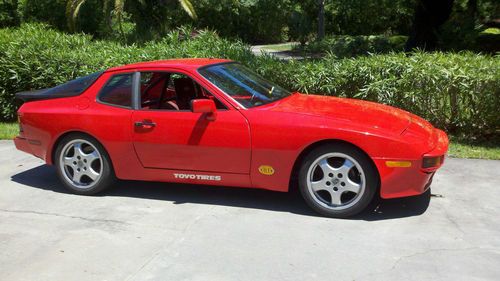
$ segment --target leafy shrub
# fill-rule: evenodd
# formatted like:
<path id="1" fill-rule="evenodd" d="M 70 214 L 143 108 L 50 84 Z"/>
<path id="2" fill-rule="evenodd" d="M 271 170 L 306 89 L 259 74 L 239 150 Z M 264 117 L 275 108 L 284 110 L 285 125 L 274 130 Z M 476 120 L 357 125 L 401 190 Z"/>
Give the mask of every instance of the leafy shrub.
<path id="1" fill-rule="evenodd" d="M 492 56 L 476 54 L 471 52 L 453 53 L 437 53 L 389 54 L 340 59 L 330 56 L 314 61 L 295 61 L 279 64 L 274 62 L 260 63 L 257 67 L 263 75 L 280 82 L 283 86 L 306 93 L 316 93 L 369 100 L 391 105 L 402 108 L 425 118 L 438 127 L 458 136 L 477 138 L 500 135 L 500 115 L 497 111 L 500 107 L 500 56 Z"/>
<path id="2" fill-rule="evenodd" d="M 283 42 L 286 36 L 286 28 L 292 6 L 289 0 L 247 0 L 243 1 L 225 0 L 198 0 L 192 2 L 199 17 L 197 21 L 189 23 L 201 28 L 208 28 L 217 30 L 223 37 L 236 37 L 240 38 L 246 42 L 259 43 L 274 43 Z"/>
<path id="3" fill-rule="evenodd" d="M 157 43 L 149 43 L 140 47 L 135 45 L 127 46 L 105 41 L 92 41 L 91 37 L 83 35 L 68 35 L 51 30 L 41 25 L 24 25 L 20 28 L 0 29 L 0 111 L 2 119 L 12 119 L 15 115 L 14 92 L 50 87 L 95 71 L 133 62 L 182 57 L 221 57 L 239 61 L 258 71 L 266 77 L 292 90 L 304 92 L 372 100 L 402 108 L 421 116 L 454 135 L 476 137 L 498 136 L 500 124 L 500 56 L 481 55 L 468 52 L 458 53 L 415 53 L 411 55 L 393 53 L 340 59 L 331 55 L 318 60 L 284 62 L 268 56 L 254 57 L 248 46 L 240 41 L 231 41 L 220 38 L 213 32 L 201 31 L 195 37 L 190 29 L 176 30 Z"/>
<path id="4" fill-rule="evenodd" d="M 18 1 L 16 0 L 0 0 L 0 27 L 13 26 L 18 25 L 20 20 L 19 15 L 17 11 L 18 5 Z"/>
<path id="5" fill-rule="evenodd" d="M 193 31 L 188 29 L 173 31 L 160 41 L 146 44 L 140 47 L 136 45 L 126 46 L 114 42 L 102 41 L 92 41 L 92 37 L 85 35 L 69 35 L 52 30 L 43 25 L 37 24 L 27 24 L 19 28 L 0 29 L 0 116 L 4 119 L 10 119 L 14 118 L 16 107 L 14 103 L 14 93 L 21 91 L 51 87 L 77 77 L 114 66 L 140 61 L 185 57 L 207 57 L 230 58 L 245 62 L 253 56 L 248 46 L 238 41 L 231 42 L 220 38 L 213 32 L 207 31 L 201 31 L 195 38 L 189 39 Z"/>
<path id="6" fill-rule="evenodd" d="M 372 53 L 387 53 L 393 51 L 403 51 L 407 36 L 394 36 L 374 35 L 366 36 L 360 35 L 356 36 L 344 35 L 334 35 L 332 36 L 328 36 L 322 40 L 318 41 L 313 41 L 304 47 L 298 46 L 299 49 L 308 53 L 331 53 L 341 58 L 346 57 L 350 57 Z"/>
<path id="7" fill-rule="evenodd" d="M 21 0 L 19 4 L 22 16 L 24 22 L 41 22 L 46 23 L 60 30 L 67 30 L 67 22 L 65 13 L 66 9 L 66 4 L 67 0 Z"/>
<path id="8" fill-rule="evenodd" d="M 335 34 L 350 34 L 363 35 L 383 33 L 399 33 L 408 34 L 413 19 L 414 13 L 415 0 L 373 0 L 369 1 L 363 0 L 346 0 L 342 1 L 327 1 L 326 9 L 327 13 L 327 30 L 331 31 Z"/>
<path id="9" fill-rule="evenodd" d="M 300 10 L 296 10 L 291 13 L 288 24 L 289 30 L 289 39 L 299 41 L 303 45 L 312 37 L 313 25 L 311 19 L 304 12 Z"/>

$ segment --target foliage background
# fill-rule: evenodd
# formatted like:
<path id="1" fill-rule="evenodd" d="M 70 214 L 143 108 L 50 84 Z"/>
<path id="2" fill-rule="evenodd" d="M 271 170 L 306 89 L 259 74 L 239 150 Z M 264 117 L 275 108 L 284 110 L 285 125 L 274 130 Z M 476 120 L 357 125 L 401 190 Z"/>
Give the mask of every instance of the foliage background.
<path id="1" fill-rule="evenodd" d="M 318 60 L 296 61 L 285 62 L 269 56 L 257 57 L 250 51 L 250 46 L 239 40 L 230 40 L 222 38 L 212 31 L 199 30 L 193 38 L 194 29 L 184 28 L 168 33 L 161 41 L 125 46 L 115 42 L 94 40 L 88 35 L 68 35 L 39 24 L 28 24 L 18 28 L 0 29 L 0 107 L 3 120 L 14 118 L 16 107 L 14 92 L 50 87 L 83 75 L 113 66 L 140 61 L 185 57 L 216 57 L 233 59 L 242 62 L 274 81 L 296 91 L 365 99 L 392 105 L 408 110 L 429 120 L 439 127 L 455 135 L 477 138 L 486 138 L 497 135 L 500 122 L 498 111 L 500 107 L 500 56 L 477 54 L 471 52 L 451 53 L 436 52 L 432 53 L 417 52 L 412 54 L 394 53 L 340 59 L 332 54 Z"/>
<path id="2" fill-rule="evenodd" d="M 123 15 L 124 37 L 117 23 L 116 10 L 107 15 L 106 6 L 117 0 L 86 0 L 77 18 L 77 31 L 83 31 L 97 38 L 114 39 L 129 43 L 160 39 L 171 30 L 183 25 L 190 25 L 196 28 L 216 30 L 223 37 L 239 38 L 248 43 L 268 43 L 297 40 L 301 37 L 314 38 L 317 28 L 318 0 L 203 0 L 191 1 L 198 16 L 194 19 L 188 16 L 180 7 L 179 1 L 171 0 L 119 0 L 124 4 Z M 325 0 L 325 28 L 328 35 L 408 35 L 411 30 L 417 0 Z M 453 11 L 447 23 L 440 30 L 446 40 L 442 40 L 443 46 L 459 48 L 471 47 L 461 43 L 464 39 L 473 39 L 471 32 L 483 28 L 483 24 L 500 16 L 500 2 L 495 0 L 454 0 Z M 23 22 L 44 22 L 61 31 L 68 31 L 67 19 L 65 14 L 67 2 L 73 0 L 0 0 L 0 26 L 9 26 L 18 25 Z M 475 10 L 472 16 L 468 5 L 476 2 Z M 111 19 L 111 29 L 107 24 Z M 448 43 L 450 38 L 458 38 Z"/>
<path id="3" fill-rule="evenodd" d="M 422 116 L 455 136 L 486 140 L 500 139 L 499 99 L 500 2 L 496 0 L 323 0 L 196 0 L 0 0 L 0 120 L 13 120 L 18 105 L 14 99 L 14 92 L 50 87 L 91 72 L 131 62 L 179 57 L 220 57 L 234 59 L 250 66 L 271 80 L 297 91 L 358 98 L 376 101 L 400 107 Z M 253 55 L 248 44 L 275 43 L 289 41 L 300 41 L 292 53 L 306 55 L 313 58 L 285 62 L 269 56 L 257 57 Z M 429 44 L 420 42 L 421 50 L 416 50 L 409 43 L 423 27 Z M 327 37 L 318 38 L 320 3 L 324 3 L 324 25 Z M 66 8 L 76 3 L 83 3 L 78 13 Z M 194 11 L 188 12 L 182 3 L 191 3 Z M 445 23 L 427 25 L 435 20 L 434 15 Z M 449 10 L 449 14 L 443 14 L 442 7 Z M 417 13 L 423 6 L 425 12 Z"/>

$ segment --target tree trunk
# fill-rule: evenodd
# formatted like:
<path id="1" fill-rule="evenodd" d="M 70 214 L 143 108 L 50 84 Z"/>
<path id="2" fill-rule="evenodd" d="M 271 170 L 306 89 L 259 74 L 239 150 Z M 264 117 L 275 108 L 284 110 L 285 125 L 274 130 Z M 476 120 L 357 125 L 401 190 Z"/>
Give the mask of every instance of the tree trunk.
<path id="1" fill-rule="evenodd" d="M 437 1 L 433 0 L 419 0 L 416 5 L 413 26 L 405 48 L 408 51 L 418 48 L 424 50 L 432 50 L 436 49 L 438 40 L 437 33 L 440 26 L 447 21 L 450 16 L 453 6 L 454 0 L 441 0 Z"/>
<path id="2" fill-rule="evenodd" d="M 320 40 L 324 38 L 325 34 L 324 12 L 324 6 L 325 0 L 318 0 L 319 9 L 318 16 L 318 39 Z"/>
<path id="3" fill-rule="evenodd" d="M 469 0 L 467 4 L 467 8 L 469 16 L 474 19 L 476 18 L 477 12 L 477 0 Z"/>
<path id="4" fill-rule="evenodd" d="M 110 0 L 104 0 L 103 2 L 104 20 L 102 24 L 102 29 L 103 35 L 110 35 L 112 32 L 112 17 L 113 7 L 114 7 Z"/>

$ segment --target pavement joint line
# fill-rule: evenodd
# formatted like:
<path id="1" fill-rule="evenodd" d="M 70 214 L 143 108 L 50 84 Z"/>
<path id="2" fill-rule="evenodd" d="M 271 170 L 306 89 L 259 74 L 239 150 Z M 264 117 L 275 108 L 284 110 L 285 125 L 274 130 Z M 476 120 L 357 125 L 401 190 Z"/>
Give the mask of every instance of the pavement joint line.
<path id="1" fill-rule="evenodd" d="M 0 212 L 11 213 L 32 214 L 40 215 L 45 216 L 49 216 L 62 217 L 66 218 L 77 219 L 92 222 L 110 223 L 123 224 L 130 224 L 127 222 L 117 220 L 99 219 L 83 217 L 79 216 L 75 216 L 59 214 L 55 213 L 43 212 L 28 210 L 16 210 L 0 209 Z"/>

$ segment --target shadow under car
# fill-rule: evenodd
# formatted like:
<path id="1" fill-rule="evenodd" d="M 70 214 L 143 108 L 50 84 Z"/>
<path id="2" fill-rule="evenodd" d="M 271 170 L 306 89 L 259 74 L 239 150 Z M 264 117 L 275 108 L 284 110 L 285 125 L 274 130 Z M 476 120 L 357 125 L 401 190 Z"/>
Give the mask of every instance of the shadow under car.
<path id="1" fill-rule="evenodd" d="M 257 189 L 184 184 L 136 181 L 118 181 L 114 187 L 96 196 L 105 196 L 128 197 L 167 201 L 177 204 L 189 203 L 238 207 L 283 212 L 312 216 L 320 216 L 310 209 L 305 203 L 298 192 L 294 191 L 286 193 Z M 394 199 L 382 199 L 376 198 L 366 210 L 350 219 L 372 221 L 394 219 L 416 216 L 424 214 L 430 204 L 431 194 L 429 189 L 427 192 L 419 196 Z M 58 180 L 54 166 L 43 165 L 12 175 L 11 180 L 17 183 L 35 188 L 61 193 L 70 194 Z"/>

